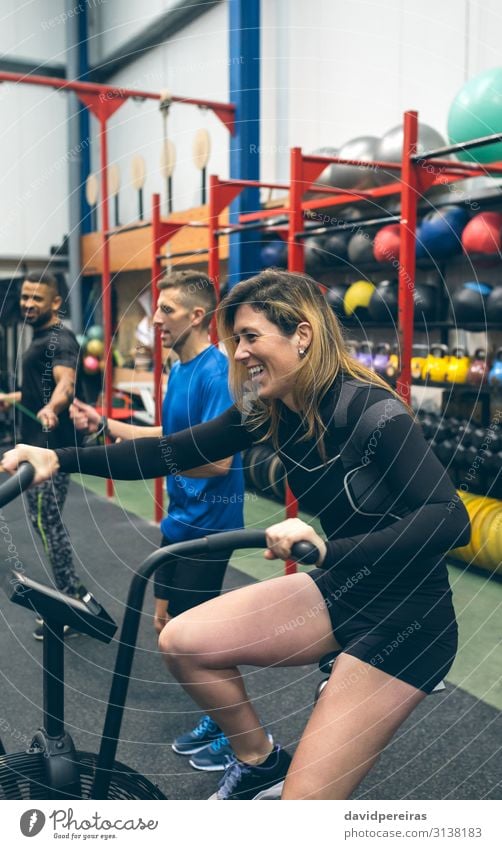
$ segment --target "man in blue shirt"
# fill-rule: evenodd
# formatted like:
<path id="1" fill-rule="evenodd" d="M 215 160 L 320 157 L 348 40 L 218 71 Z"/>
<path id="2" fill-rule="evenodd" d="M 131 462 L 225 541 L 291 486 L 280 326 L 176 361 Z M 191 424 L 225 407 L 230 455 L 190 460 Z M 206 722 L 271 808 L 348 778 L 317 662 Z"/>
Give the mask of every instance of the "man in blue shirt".
<path id="1" fill-rule="evenodd" d="M 209 327 L 216 305 L 214 286 L 206 274 L 193 270 L 171 272 L 159 282 L 159 296 L 153 323 L 160 333 L 163 347 L 174 351 L 179 358 L 170 371 L 167 390 L 162 409 L 162 427 L 143 427 L 112 420 L 106 423 L 107 434 L 113 439 L 126 439 L 169 434 L 212 419 L 232 405 L 228 387 L 228 359 L 222 352 L 209 342 Z M 199 538 L 215 532 L 243 528 L 244 482 L 240 454 L 182 475 L 170 475 L 166 478 L 169 501 L 167 516 L 161 521 L 162 545 Z M 159 634 L 170 618 L 220 594 L 228 559 L 228 552 L 217 552 L 197 560 L 181 558 L 157 571 L 154 585 L 155 605 L 154 626 Z M 214 741 L 217 746 L 215 757 L 210 756 L 210 769 L 223 769 L 230 750 L 219 729 L 209 716 L 204 716 L 192 731 L 177 738 L 172 745 L 178 754 L 195 755 Z M 77 427 L 97 431 L 101 418 L 92 407 L 75 399 L 71 412 Z M 196 763 L 196 768 L 206 769 L 205 765 Z"/>

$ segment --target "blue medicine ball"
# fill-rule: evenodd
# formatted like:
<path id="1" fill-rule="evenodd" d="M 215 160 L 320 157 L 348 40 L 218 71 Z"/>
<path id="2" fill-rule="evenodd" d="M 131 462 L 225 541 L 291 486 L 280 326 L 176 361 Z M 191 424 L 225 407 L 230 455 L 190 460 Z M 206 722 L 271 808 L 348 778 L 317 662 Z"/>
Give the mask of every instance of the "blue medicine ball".
<path id="1" fill-rule="evenodd" d="M 461 234 L 469 218 L 467 210 L 463 206 L 451 205 L 440 208 L 426 215 L 417 230 L 417 248 L 416 252 L 417 258 L 424 257 L 431 257 L 435 259 L 442 259 L 462 251 Z"/>
<path id="2" fill-rule="evenodd" d="M 262 246 L 260 253 L 260 259 L 262 268 L 272 267 L 285 268 L 287 267 L 288 257 L 288 252 L 287 243 L 281 239 L 276 239 Z"/>

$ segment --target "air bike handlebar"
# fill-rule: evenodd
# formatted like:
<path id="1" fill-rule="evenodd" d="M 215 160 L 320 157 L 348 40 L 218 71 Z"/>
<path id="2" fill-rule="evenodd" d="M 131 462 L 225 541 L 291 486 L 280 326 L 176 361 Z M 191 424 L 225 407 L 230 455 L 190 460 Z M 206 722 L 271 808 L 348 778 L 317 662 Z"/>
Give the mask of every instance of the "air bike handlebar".
<path id="1" fill-rule="evenodd" d="M 24 462 L 19 467 L 15 474 L 0 485 L 0 509 L 12 501 L 29 487 L 35 475 L 35 469 L 30 463 Z"/>
<path id="2" fill-rule="evenodd" d="M 266 548 L 266 534 L 264 530 L 237 530 L 228 532 L 218 533 L 198 539 L 174 544 L 155 551 L 140 565 L 130 584 L 113 677 L 92 794 L 93 799 L 106 799 L 112 775 L 137 638 L 146 587 L 149 579 L 159 567 L 180 556 L 190 558 L 216 551 L 231 554 L 235 549 Z M 31 484 L 35 471 L 30 463 L 22 463 L 15 475 L 0 485 L 0 508 L 12 501 Z M 306 564 L 315 564 L 319 556 L 318 548 L 305 541 L 292 545 L 291 555 L 294 560 Z"/>
<path id="3" fill-rule="evenodd" d="M 266 535 L 264 530 L 240 530 L 214 534 L 200 539 L 177 543 L 160 549 L 149 556 L 138 569 L 131 582 L 112 684 L 97 767 L 92 799 L 106 799 L 108 787 L 115 757 L 136 643 L 144 597 L 147 583 L 152 574 L 162 565 L 177 557 L 196 557 L 207 552 L 224 551 L 230 555 L 235 549 L 266 548 Z M 293 559 L 306 564 L 313 564 L 317 562 L 319 555 L 318 549 L 309 542 L 298 542 L 292 548 L 291 552 Z"/>

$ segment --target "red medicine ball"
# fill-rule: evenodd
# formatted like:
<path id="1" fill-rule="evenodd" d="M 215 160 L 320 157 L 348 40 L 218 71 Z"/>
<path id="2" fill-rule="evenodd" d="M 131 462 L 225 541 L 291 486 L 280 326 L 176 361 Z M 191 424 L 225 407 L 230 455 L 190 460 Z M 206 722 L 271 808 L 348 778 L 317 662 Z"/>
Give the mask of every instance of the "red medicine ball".
<path id="1" fill-rule="evenodd" d="M 469 254 L 473 253 L 496 254 L 500 252 L 502 245 L 502 214 L 497 212 L 482 212 L 477 215 L 467 224 L 462 233 L 462 244 L 465 252 Z"/>
<path id="2" fill-rule="evenodd" d="M 392 262 L 399 259 L 400 241 L 400 224 L 391 224 L 384 227 L 378 231 L 374 239 L 373 251 L 375 259 L 379 262 Z"/>

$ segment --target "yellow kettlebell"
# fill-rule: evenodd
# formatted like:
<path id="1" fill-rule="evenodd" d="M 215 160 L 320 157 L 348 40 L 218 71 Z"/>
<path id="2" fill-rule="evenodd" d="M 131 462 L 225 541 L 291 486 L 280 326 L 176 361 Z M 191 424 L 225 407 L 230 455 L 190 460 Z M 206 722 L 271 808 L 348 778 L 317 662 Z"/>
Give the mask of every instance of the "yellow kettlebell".
<path id="1" fill-rule="evenodd" d="M 453 349 L 450 356 L 446 373 L 446 381 L 450 383 L 466 383 L 471 361 L 464 347 L 458 346 Z"/>
<path id="2" fill-rule="evenodd" d="M 449 362 L 448 349 L 445 344 L 433 343 L 425 360 L 423 370 L 423 379 L 438 383 L 445 382 L 446 378 L 446 374 Z"/>
<path id="3" fill-rule="evenodd" d="M 396 378 L 396 377 L 399 372 L 399 346 L 396 344 L 394 344 L 385 369 L 385 376 L 390 379 Z"/>
<path id="4" fill-rule="evenodd" d="M 414 344 L 412 349 L 411 368 L 411 375 L 413 380 L 420 380 L 422 377 L 424 367 L 428 352 L 428 347 L 424 344 Z"/>

